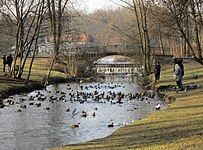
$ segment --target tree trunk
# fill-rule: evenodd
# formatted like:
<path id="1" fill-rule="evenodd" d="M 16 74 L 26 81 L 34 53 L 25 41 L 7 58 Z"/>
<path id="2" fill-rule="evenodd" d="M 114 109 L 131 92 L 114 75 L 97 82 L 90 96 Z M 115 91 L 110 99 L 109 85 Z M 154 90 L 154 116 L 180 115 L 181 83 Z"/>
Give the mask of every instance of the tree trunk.
<path id="1" fill-rule="evenodd" d="M 34 63 L 35 56 L 37 49 L 36 47 L 35 50 L 34 50 L 32 58 L 30 64 L 27 77 L 26 79 L 26 83 L 30 82 L 29 81 L 32 69 L 33 61 Z"/>
<path id="2" fill-rule="evenodd" d="M 162 36 L 163 35 L 159 34 L 159 42 L 160 48 L 162 55 L 165 55 L 165 50 L 164 49 Z"/>

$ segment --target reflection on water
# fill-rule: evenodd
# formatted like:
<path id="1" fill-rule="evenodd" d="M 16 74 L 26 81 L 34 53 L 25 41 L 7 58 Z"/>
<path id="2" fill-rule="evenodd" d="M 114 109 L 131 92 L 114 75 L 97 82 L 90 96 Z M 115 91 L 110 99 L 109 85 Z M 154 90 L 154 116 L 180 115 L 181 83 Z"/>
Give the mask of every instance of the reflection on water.
<path id="1" fill-rule="evenodd" d="M 135 79 L 128 77 L 105 77 L 101 82 L 93 83 L 76 83 L 56 85 L 52 85 L 43 90 L 21 95 L 16 95 L 4 100 L 4 104 L 8 106 L 0 110 L 0 149 L 4 150 L 19 149 L 26 149 L 24 150 L 33 149 L 43 149 L 75 143 L 82 142 L 107 136 L 113 133 L 118 128 L 130 123 L 134 120 L 144 117 L 153 111 L 154 111 L 154 106 L 162 103 L 158 100 L 151 99 L 145 100 L 139 98 L 130 100 L 127 94 L 139 92 L 142 90 L 134 83 Z M 114 100 L 118 98 L 107 100 L 107 94 L 116 92 L 117 93 L 122 92 L 124 96 L 120 104 Z M 103 92 L 105 98 L 97 99 L 96 95 L 102 94 Z M 71 128 L 70 125 L 80 123 L 78 128 Z M 84 110 L 87 114 L 87 117 L 82 117 L 80 113 Z M 8 104 L 8 99 L 14 100 L 15 104 Z M 111 123 L 115 124 L 112 129 L 107 126 Z M 39 101 L 39 93 L 43 95 Z M 84 96 L 89 94 L 92 96 Z M 41 106 L 37 106 L 40 102 Z"/>

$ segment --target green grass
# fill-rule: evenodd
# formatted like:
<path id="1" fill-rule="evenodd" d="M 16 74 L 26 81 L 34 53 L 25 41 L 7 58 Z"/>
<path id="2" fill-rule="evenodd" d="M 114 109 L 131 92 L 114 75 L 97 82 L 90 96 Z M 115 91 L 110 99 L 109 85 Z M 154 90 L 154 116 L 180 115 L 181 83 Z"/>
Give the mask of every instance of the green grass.
<path id="1" fill-rule="evenodd" d="M 30 79 L 35 81 L 39 81 L 40 79 L 40 78 L 44 77 L 48 74 L 48 70 L 50 66 L 50 62 L 51 63 L 49 59 L 47 58 L 36 58 L 33 65 L 32 70 L 31 76 Z M 65 77 L 67 76 L 63 73 L 56 71 L 52 71 L 51 76 L 54 77 Z M 22 78 L 26 78 L 28 73 L 28 68 L 30 63 L 30 59 L 29 58 L 25 67 L 24 73 Z M 6 73 L 2 72 L 2 62 L 0 62 L 0 75 L 4 75 Z"/>
<path id="2" fill-rule="evenodd" d="M 41 83 L 42 78 L 47 76 L 50 65 L 50 60 L 47 58 L 36 58 L 36 60 L 34 62 L 31 75 L 30 78 L 30 80 L 34 81 L 39 84 Z M 5 95 L 5 94 L 8 95 L 9 93 L 10 92 L 14 90 L 18 90 L 18 88 L 22 88 L 26 86 L 18 83 L 7 82 L 0 80 L 1 81 L 0 84 L 0 94 Z M 51 74 L 51 79 L 52 83 L 54 83 L 61 79 L 63 80 L 67 78 L 66 74 L 56 71 L 52 71 Z M 22 77 L 24 79 L 26 79 L 28 72 L 30 61 L 30 59 L 29 58 L 25 67 L 24 73 Z M 3 69 L 2 61 L 0 61 L 0 76 L 3 76 L 5 73 L 2 71 Z M 12 92 L 11 94 L 13 94 Z"/>
<path id="3" fill-rule="evenodd" d="M 149 150 L 187 150 L 203 150 L 203 66 L 193 62 L 185 64 L 185 71 L 184 84 L 191 83 L 195 83 L 200 84 L 201 88 L 193 90 L 188 90 L 186 93 L 178 94 L 175 92 L 165 92 L 164 94 L 177 97 L 175 103 L 168 104 L 167 108 L 163 110 L 154 112 L 146 118 L 135 122 L 130 125 L 124 127 L 119 129 L 111 135 L 105 138 L 83 143 L 79 144 L 71 145 L 52 149 L 71 150 L 91 150 L 95 149 L 102 150 L 123 150 L 127 149 L 132 150 L 136 149 Z M 172 66 L 162 66 L 161 80 L 160 83 L 155 86 L 157 87 L 167 85 L 175 85 L 175 81 L 173 81 L 172 76 Z M 199 78 L 195 80 L 192 76 L 194 73 L 198 74 Z"/>

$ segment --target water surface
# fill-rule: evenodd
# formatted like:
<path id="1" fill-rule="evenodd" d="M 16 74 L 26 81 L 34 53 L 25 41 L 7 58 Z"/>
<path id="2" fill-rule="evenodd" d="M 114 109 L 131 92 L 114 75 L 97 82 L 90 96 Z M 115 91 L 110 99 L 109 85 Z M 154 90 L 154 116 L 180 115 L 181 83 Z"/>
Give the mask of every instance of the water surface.
<path id="1" fill-rule="evenodd" d="M 144 117 L 148 115 L 153 111 L 156 111 L 154 107 L 158 104 L 164 105 L 159 99 L 147 99 L 143 98 L 129 99 L 128 94 L 138 93 L 143 92 L 137 84 L 136 86 L 134 79 L 130 77 L 122 77 L 106 77 L 103 81 L 94 83 L 77 83 L 54 85 L 47 86 L 45 90 L 36 91 L 27 94 L 17 95 L 4 100 L 4 104 L 8 106 L 0 110 L 0 149 L 3 150 L 32 150 L 37 150 L 46 149 L 53 147 L 82 142 L 105 137 L 113 133 L 117 129 L 132 122 L 132 120 L 136 120 Z M 92 97 L 89 97 L 83 102 L 84 97 L 80 96 L 75 96 L 72 100 L 70 95 L 76 94 L 81 92 L 86 93 L 94 93 L 99 94 L 104 93 L 104 97 L 113 92 L 117 93 L 120 92 L 126 96 L 122 99 L 122 103 L 117 103 L 117 98 L 109 100 L 102 98 L 99 101 Z M 36 95 L 40 94 L 44 96 L 41 98 L 48 97 L 44 100 L 37 100 Z M 78 128 L 71 128 L 70 125 L 80 123 Z M 13 105 L 9 105 L 7 101 L 10 99 L 16 103 Z M 83 110 L 87 113 L 87 117 L 82 117 L 81 114 Z M 115 125 L 112 129 L 107 126 L 112 123 Z M 29 100 L 32 96 L 36 98 L 34 100 Z M 40 104 L 41 102 L 41 106 L 37 107 L 36 104 Z M 96 116 L 92 116 L 94 112 Z M 26 106 L 26 108 L 22 108 Z"/>

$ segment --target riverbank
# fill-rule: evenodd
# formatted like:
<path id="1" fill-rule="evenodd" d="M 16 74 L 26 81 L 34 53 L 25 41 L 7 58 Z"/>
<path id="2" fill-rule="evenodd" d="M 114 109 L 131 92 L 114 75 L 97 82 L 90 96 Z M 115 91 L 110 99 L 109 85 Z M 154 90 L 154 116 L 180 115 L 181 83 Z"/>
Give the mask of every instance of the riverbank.
<path id="1" fill-rule="evenodd" d="M 29 66 L 25 66 L 25 70 L 22 79 L 10 79 L 5 76 L 5 74 L 9 74 L 6 72 L 2 72 L 2 62 L 0 62 L 0 100 L 1 100 L 9 96 L 14 94 L 18 94 L 24 92 L 29 92 L 35 90 L 44 88 L 44 86 L 42 84 L 43 78 L 47 76 L 49 66 L 49 62 L 48 58 L 36 58 L 36 59 L 34 62 L 32 71 L 30 79 L 30 82 L 27 84 L 25 84 L 25 79 L 27 75 Z M 49 79 L 49 84 L 62 83 L 70 81 L 71 79 L 67 77 L 64 73 L 56 71 L 52 71 L 50 81 Z"/>
<path id="2" fill-rule="evenodd" d="M 135 122 L 130 125 L 124 127 L 119 129 L 111 135 L 105 138 L 79 144 L 65 146 L 60 148 L 52 148 L 55 149 L 62 149 L 73 150 L 77 149 L 84 150 L 97 149 L 102 150 L 113 149 L 117 150 L 130 149 L 151 149 L 155 150 L 166 149 L 170 150 L 183 149 L 193 149 L 197 150 L 203 148 L 203 70 L 202 66 L 194 62 L 185 63 L 185 69 L 184 84 L 189 84 L 193 83 L 201 86 L 194 89 L 190 89 L 185 92 L 177 93 L 172 90 L 167 91 L 163 91 L 159 94 L 165 95 L 166 98 L 173 97 L 175 98 L 175 102 L 170 103 L 166 109 L 159 111 L 157 111 L 150 115 L 146 118 Z M 170 85 L 174 86 L 175 82 L 173 81 L 171 71 L 172 71 L 171 66 L 162 66 L 161 80 L 159 84 L 156 85 L 156 88 L 161 87 L 167 87 Z M 194 79 L 193 75 L 197 75 L 198 79 Z"/>

